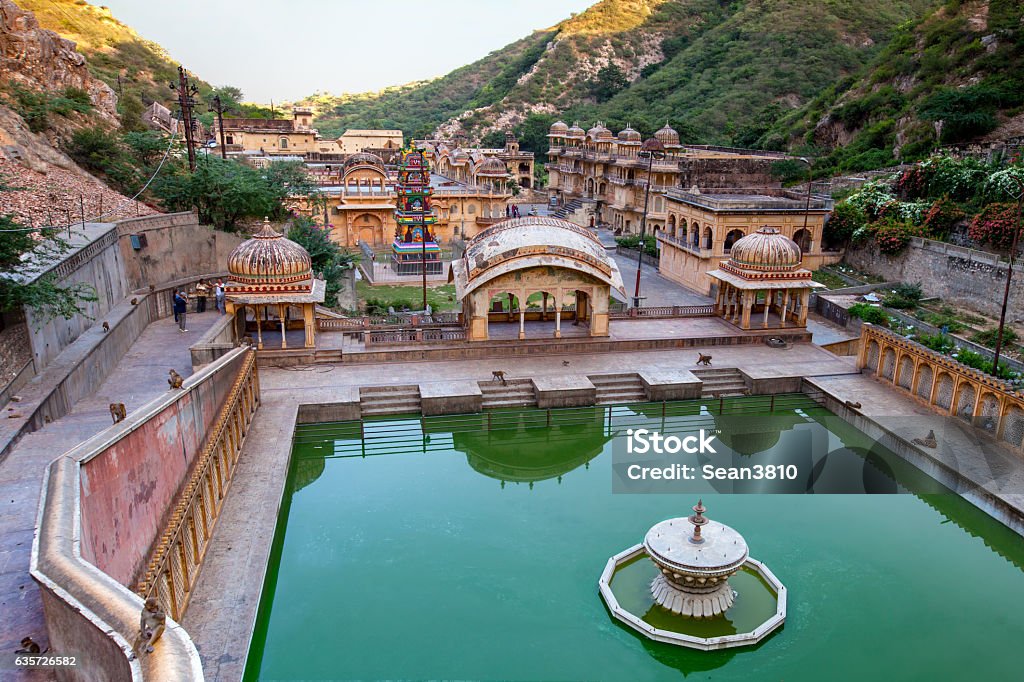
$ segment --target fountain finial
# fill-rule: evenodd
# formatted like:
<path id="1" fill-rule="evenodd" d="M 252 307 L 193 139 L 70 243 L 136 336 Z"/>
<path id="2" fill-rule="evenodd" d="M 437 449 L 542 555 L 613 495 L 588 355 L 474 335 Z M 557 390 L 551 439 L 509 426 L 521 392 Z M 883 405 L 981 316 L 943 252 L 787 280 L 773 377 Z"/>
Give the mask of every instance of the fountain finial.
<path id="1" fill-rule="evenodd" d="M 704 541 L 701 535 L 701 527 L 710 521 L 702 515 L 706 510 L 702 503 L 702 498 L 698 502 L 692 509 L 696 513 L 688 518 L 689 522 L 694 525 L 694 531 L 690 541 L 696 544 L 702 543 Z"/>

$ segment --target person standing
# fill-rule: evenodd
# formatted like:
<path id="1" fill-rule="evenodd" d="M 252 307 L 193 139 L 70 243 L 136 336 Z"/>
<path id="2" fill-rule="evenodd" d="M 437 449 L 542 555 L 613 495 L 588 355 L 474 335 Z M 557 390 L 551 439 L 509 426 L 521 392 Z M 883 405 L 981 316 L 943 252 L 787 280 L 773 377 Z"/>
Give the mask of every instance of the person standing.
<path id="1" fill-rule="evenodd" d="M 186 327 L 187 301 L 187 294 L 183 291 L 176 291 L 174 302 L 174 309 L 180 332 L 186 332 L 190 331 Z"/>
<path id="2" fill-rule="evenodd" d="M 217 310 L 221 314 L 226 314 L 225 299 L 225 292 L 223 280 L 218 279 L 215 286 L 215 302 Z"/>
<path id="3" fill-rule="evenodd" d="M 172 307 L 174 314 L 174 318 L 176 324 L 179 320 L 178 305 L 178 296 L 179 290 L 175 287 L 172 291 Z"/>
<path id="4" fill-rule="evenodd" d="M 203 279 L 200 279 L 196 286 L 196 313 L 205 313 L 207 301 L 207 296 L 209 292 L 209 288 Z"/>

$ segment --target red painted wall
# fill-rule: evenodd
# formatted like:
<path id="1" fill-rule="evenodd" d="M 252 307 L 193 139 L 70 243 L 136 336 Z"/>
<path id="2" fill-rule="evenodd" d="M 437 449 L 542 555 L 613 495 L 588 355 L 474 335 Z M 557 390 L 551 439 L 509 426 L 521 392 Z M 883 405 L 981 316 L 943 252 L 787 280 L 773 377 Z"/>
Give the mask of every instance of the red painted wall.
<path id="1" fill-rule="evenodd" d="M 81 487 L 82 557 L 130 588 L 140 575 L 170 514 L 173 501 L 184 484 L 244 360 L 244 354 L 240 354 L 201 383 L 176 396 L 160 410 L 82 466 Z"/>

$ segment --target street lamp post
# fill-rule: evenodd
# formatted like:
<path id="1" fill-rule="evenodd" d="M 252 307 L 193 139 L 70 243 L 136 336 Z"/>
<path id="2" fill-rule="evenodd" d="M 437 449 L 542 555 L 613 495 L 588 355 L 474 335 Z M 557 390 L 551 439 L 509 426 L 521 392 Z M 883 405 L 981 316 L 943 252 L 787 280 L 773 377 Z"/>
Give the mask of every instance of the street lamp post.
<path id="1" fill-rule="evenodd" d="M 661 141 L 656 138 L 648 138 L 642 145 L 638 155 L 648 160 L 648 170 L 643 212 L 641 222 L 639 253 L 633 301 L 635 309 L 640 308 L 640 285 L 646 234 L 646 225 L 652 180 L 653 160 L 665 158 L 665 148 Z"/>
<path id="2" fill-rule="evenodd" d="M 800 161 L 807 164 L 808 170 L 807 185 L 803 226 L 803 234 L 808 235 L 807 230 L 810 204 L 813 181 L 812 168 L 812 162 L 808 159 L 804 157 L 800 157 Z M 823 240 L 824 235 L 822 235 Z"/>
<path id="3" fill-rule="evenodd" d="M 1024 202 L 1024 181 L 1013 175 L 1008 175 L 1017 183 L 1019 191 L 1017 205 L 1016 225 L 1014 229 L 1012 244 L 1009 256 L 1008 270 L 1001 311 L 995 347 L 992 374 L 998 377 L 998 367 L 1007 308 L 1012 278 L 1014 261 L 1017 251 L 1019 235 L 1021 230 L 1022 206 Z"/>

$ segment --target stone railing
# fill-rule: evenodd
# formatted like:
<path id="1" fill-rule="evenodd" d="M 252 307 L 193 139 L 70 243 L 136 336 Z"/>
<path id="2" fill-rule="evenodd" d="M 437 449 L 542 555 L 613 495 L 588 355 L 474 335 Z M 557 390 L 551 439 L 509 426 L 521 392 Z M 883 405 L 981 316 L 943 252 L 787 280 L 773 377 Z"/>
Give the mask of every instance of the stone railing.
<path id="1" fill-rule="evenodd" d="M 461 341 L 466 340 L 466 330 L 461 327 L 454 327 L 450 328 L 419 328 L 372 331 L 364 336 L 365 348 L 380 346 L 416 344 L 421 343 L 443 343 Z"/>
<path id="2" fill-rule="evenodd" d="M 457 312 L 439 312 L 428 316 L 412 314 L 407 315 L 369 316 L 342 318 L 317 318 L 317 324 L 320 331 L 362 332 L 369 329 L 390 330 L 413 329 L 424 325 L 441 326 L 454 326 L 459 324 L 459 316 Z"/>
<path id="3" fill-rule="evenodd" d="M 648 319 L 657 318 L 709 317 L 714 315 L 714 305 L 681 306 L 670 306 L 627 308 L 610 312 L 609 316 L 613 319 L 646 318 Z"/>
<path id="4" fill-rule="evenodd" d="M 143 598 L 155 597 L 165 612 L 176 620 L 180 620 L 198 577 L 199 569 L 235 469 L 245 436 L 259 403 L 258 375 L 255 370 L 255 353 L 247 351 L 247 356 L 223 405 L 185 487 L 179 495 L 170 520 L 135 591 Z"/>
<path id="5" fill-rule="evenodd" d="M 899 389 L 937 412 L 965 420 L 1015 447 L 1024 445 L 1024 398 L 1011 383 L 986 374 L 883 328 L 865 322 L 862 326 L 857 366 Z"/>
<path id="6" fill-rule="evenodd" d="M 196 647 L 179 623 L 191 583 L 159 573 L 188 570 L 193 581 L 206 543 L 215 521 L 244 435 L 259 400 L 254 351 L 238 348 L 187 379 L 181 387 L 147 403 L 110 427 L 55 460 L 45 474 L 31 561 L 31 575 L 40 585 L 51 653 L 76 656 L 76 666 L 68 679 L 139 680 L 203 680 L 203 673 Z M 133 651 L 145 595 L 157 596 L 167 616 L 167 628 L 152 654 L 139 656 Z M 139 565 L 146 567 L 147 547 L 165 547 L 167 560 L 144 572 L 151 588 L 137 593 L 129 588 Z M 156 431 L 163 437 L 154 447 L 139 447 L 139 441 L 151 442 Z"/>

